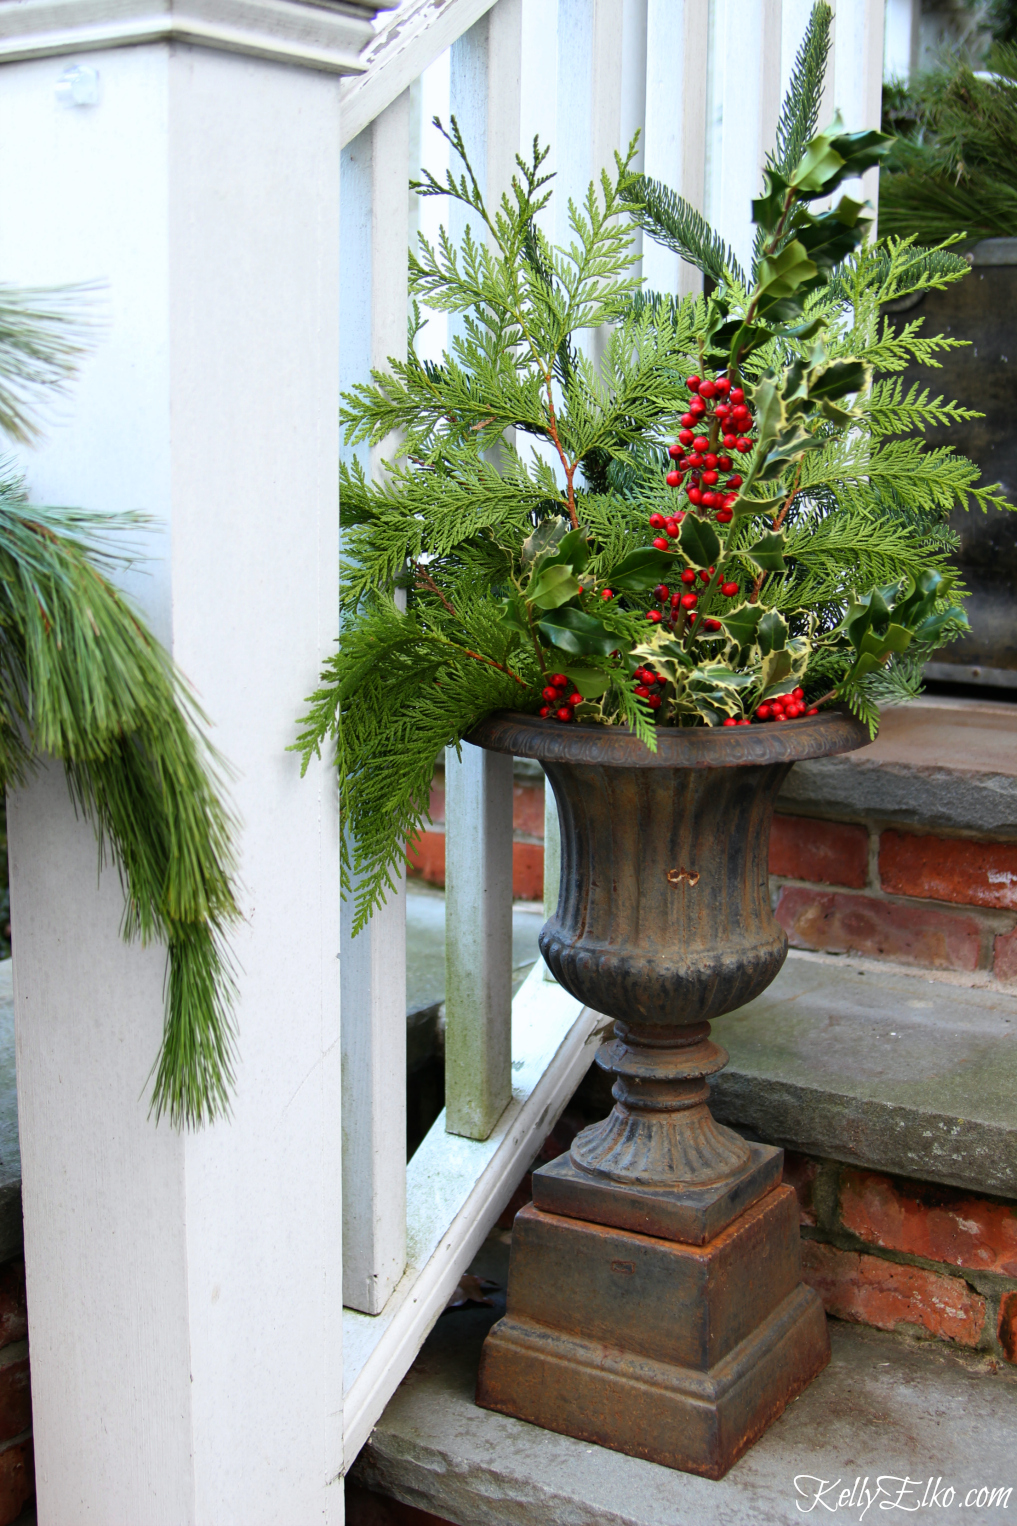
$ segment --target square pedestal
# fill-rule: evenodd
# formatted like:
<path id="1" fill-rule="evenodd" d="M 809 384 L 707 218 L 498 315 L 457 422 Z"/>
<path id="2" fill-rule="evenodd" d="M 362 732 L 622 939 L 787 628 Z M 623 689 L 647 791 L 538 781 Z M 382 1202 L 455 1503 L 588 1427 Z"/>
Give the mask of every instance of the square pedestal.
<path id="1" fill-rule="evenodd" d="M 705 1246 L 690 1245 L 526 1208 L 515 1219 L 506 1316 L 493 1327 L 483 1348 L 476 1402 L 544 1427 L 669 1466 L 719 1479 L 830 1359 L 826 1321 L 818 1296 L 801 1283 L 797 1203 L 790 1188 L 777 1187 Z"/>
<path id="2" fill-rule="evenodd" d="M 709 1242 L 753 1204 L 780 1184 L 783 1164 L 783 1150 L 771 1145 L 754 1142 L 749 1145 L 750 1159 L 740 1176 L 717 1185 L 676 1189 L 619 1185 L 593 1176 L 577 1168 L 566 1153 L 532 1173 L 533 1204 L 543 1211 L 700 1246 Z"/>

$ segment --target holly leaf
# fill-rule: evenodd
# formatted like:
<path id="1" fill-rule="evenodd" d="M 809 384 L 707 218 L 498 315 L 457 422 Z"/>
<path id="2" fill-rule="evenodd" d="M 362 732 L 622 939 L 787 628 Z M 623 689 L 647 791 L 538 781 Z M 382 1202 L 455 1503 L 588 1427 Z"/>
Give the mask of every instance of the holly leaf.
<path id="1" fill-rule="evenodd" d="M 611 572 L 607 580 L 610 587 L 616 592 L 640 593 L 647 591 L 668 578 L 675 570 L 675 554 L 652 547 L 636 549 L 623 558 Z"/>
<path id="2" fill-rule="evenodd" d="M 580 592 L 581 586 L 570 566 L 558 563 L 544 569 L 526 594 L 527 602 L 539 609 L 553 610 L 568 602 Z"/>
<path id="3" fill-rule="evenodd" d="M 501 621 L 508 629 L 528 637 L 530 632 L 526 617 L 524 605 L 520 599 L 505 599 L 500 602 L 499 606 Z"/>
<path id="4" fill-rule="evenodd" d="M 555 517 L 543 520 L 523 543 L 522 550 L 522 558 L 524 566 L 532 565 L 543 553 L 553 552 L 568 532 L 568 519 Z"/>
<path id="5" fill-rule="evenodd" d="M 767 572 L 784 571 L 786 567 L 783 554 L 785 539 L 784 530 L 776 532 L 769 532 L 747 549 L 744 554 L 762 571 Z"/>
<path id="6" fill-rule="evenodd" d="M 679 543 L 682 551 L 692 566 L 699 568 L 706 568 L 715 564 L 721 550 L 721 542 L 710 522 L 688 512 L 680 528 Z"/>
<path id="7" fill-rule="evenodd" d="M 764 657 L 772 652 L 784 649 L 787 645 L 788 625 L 783 616 L 777 610 L 767 610 L 760 620 L 756 632 L 756 640 Z"/>
<path id="8" fill-rule="evenodd" d="M 791 671 L 792 666 L 791 655 L 787 650 L 782 648 L 768 653 L 763 659 L 761 666 L 761 681 L 765 689 L 785 678 Z"/>
<path id="9" fill-rule="evenodd" d="M 588 700 L 593 700 L 604 694 L 611 685 L 611 675 L 599 669 L 566 665 L 565 672 L 575 690 Z"/>
<path id="10" fill-rule="evenodd" d="M 609 656 L 619 645 L 618 637 L 607 630 L 600 621 L 573 606 L 556 609 L 539 620 L 537 627 L 546 640 L 555 646 L 575 656 Z"/>
<path id="11" fill-rule="evenodd" d="M 755 640 L 756 631 L 764 612 L 763 605 L 743 603 L 732 610 L 726 611 L 721 617 L 721 625 L 728 637 L 740 647 L 746 646 Z"/>
<path id="12" fill-rule="evenodd" d="M 577 573 L 582 572 L 590 559 L 589 543 L 586 534 L 580 527 L 569 531 L 558 541 L 551 554 L 542 554 L 538 557 L 534 571 L 557 564 L 568 564 Z"/>

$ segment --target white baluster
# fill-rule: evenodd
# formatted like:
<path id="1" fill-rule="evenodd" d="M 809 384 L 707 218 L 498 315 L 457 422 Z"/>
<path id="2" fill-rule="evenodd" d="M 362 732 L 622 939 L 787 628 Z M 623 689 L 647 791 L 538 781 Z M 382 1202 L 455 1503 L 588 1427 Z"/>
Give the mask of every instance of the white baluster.
<path id="1" fill-rule="evenodd" d="M 868 128 L 879 128 L 881 119 L 884 36 L 884 0 L 836 0 L 833 63 L 835 101 L 850 132 Z M 878 208 L 879 169 L 874 167 L 858 180 L 844 182 L 838 193 L 867 199 Z"/>
<path id="2" fill-rule="evenodd" d="M 512 758 L 463 744 L 461 762 L 453 747 L 446 750 L 446 1126 L 447 1132 L 486 1140 L 511 1096 L 511 1036 Z"/>
<path id="3" fill-rule="evenodd" d="M 648 0 L 647 19 L 645 108 L 645 173 L 674 189 L 698 211 L 704 210 L 706 134 L 708 5 L 701 0 Z M 648 289 L 684 296 L 702 289 L 701 272 L 646 236 L 643 241 L 643 274 Z"/>
<path id="4" fill-rule="evenodd" d="M 755 0 L 749 5 L 740 0 L 715 0 L 714 41 L 717 55 L 711 61 L 716 105 L 721 121 L 719 153 L 712 169 L 710 204 L 713 224 L 731 245 L 748 276 L 751 268 L 755 230 L 751 220 L 751 200 L 759 195 L 766 152 L 771 149 L 780 105 L 781 55 L 781 0 Z"/>
<path id="5" fill-rule="evenodd" d="M 379 1313 L 404 1270 L 406 1258 L 406 1082 L 405 875 L 399 887 L 356 938 L 351 938 L 352 904 L 344 904 L 341 956 L 343 1107 L 343 1300 L 348 1306 L 369 1314 Z M 366 375 L 368 366 L 385 367 L 389 356 L 403 355 L 406 343 L 409 145 L 409 91 L 404 91 L 344 152 L 343 197 L 343 270 L 347 272 L 341 345 L 344 386 Z M 373 470 L 398 447 L 390 440 L 371 453 Z"/>

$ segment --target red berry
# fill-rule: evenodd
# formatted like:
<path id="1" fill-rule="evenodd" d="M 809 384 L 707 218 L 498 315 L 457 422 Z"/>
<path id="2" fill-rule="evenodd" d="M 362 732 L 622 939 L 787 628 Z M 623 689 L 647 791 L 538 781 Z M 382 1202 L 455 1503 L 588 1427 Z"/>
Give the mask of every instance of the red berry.
<path id="1" fill-rule="evenodd" d="M 698 594 L 689 592 L 681 597 L 681 605 L 683 609 L 688 610 L 694 609 L 698 602 Z"/>
<path id="2" fill-rule="evenodd" d="M 707 490 L 702 495 L 702 505 L 709 507 L 716 507 L 720 505 L 721 501 L 720 496 L 711 490 Z"/>
<path id="3" fill-rule="evenodd" d="M 707 399 L 711 398 L 715 395 L 716 391 L 715 385 L 708 380 L 701 382 L 698 391 L 699 396 Z"/>
<path id="4" fill-rule="evenodd" d="M 738 386 L 729 390 L 729 400 L 733 403 L 742 403 L 744 400 L 744 390 Z"/>
<path id="5" fill-rule="evenodd" d="M 702 467 L 704 463 L 704 457 L 699 453 L 695 451 L 688 456 L 686 464 L 690 469 L 697 469 Z"/>
<path id="6" fill-rule="evenodd" d="M 661 696 L 652 693 L 648 698 L 648 704 L 651 709 L 656 710 L 660 708 L 662 704 L 662 700 Z"/>
<path id="7" fill-rule="evenodd" d="M 805 712 L 806 716 L 812 716 L 818 714 L 818 708 L 814 707 L 810 707 Z"/>
<path id="8" fill-rule="evenodd" d="M 678 511 L 674 517 L 674 523 L 679 527 L 685 518 L 685 511 Z M 672 523 L 669 519 L 668 524 Z"/>
<path id="9" fill-rule="evenodd" d="M 731 457 L 724 455 L 722 455 L 717 458 L 717 466 L 724 471 L 730 471 L 733 463 Z"/>
<path id="10" fill-rule="evenodd" d="M 677 517 L 674 519 L 669 519 L 666 523 L 666 533 L 670 539 L 678 538 L 679 532 L 679 520 Z"/>
<path id="11" fill-rule="evenodd" d="M 664 516 L 658 513 L 653 513 L 649 518 L 649 524 L 652 528 L 661 529 L 665 526 L 665 520 Z"/>
<path id="12" fill-rule="evenodd" d="M 698 397 L 694 397 L 691 401 L 689 407 L 689 411 L 697 421 L 706 411 L 706 404 L 701 401 Z"/>
<path id="13" fill-rule="evenodd" d="M 725 394 L 729 393 L 731 384 L 729 380 L 725 377 L 721 377 L 716 379 L 714 384 L 718 393 Z"/>
<path id="14" fill-rule="evenodd" d="M 740 453 L 744 454 L 750 452 L 752 448 L 752 442 L 746 438 L 738 437 L 735 441 L 734 448 Z"/>
<path id="15" fill-rule="evenodd" d="M 569 683 L 568 677 L 564 674 L 553 674 L 550 679 L 549 682 L 558 688 L 564 688 L 568 687 Z"/>
<path id="16" fill-rule="evenodd" d="M 732 717 L 726 717 L 722 723 L 722 727 L 735 727 L 738 723 L 736 719 Z"/>
<path id="17" fill-rule="evenodd" d="M 696 572 L 691 568 L 685 568 L 681 574 L 681 582 L 685 584 L 693 584 L 696 580 Z"/>
<path id="18" fill-rule="evenodd" d="M 662 536 L 659 536 L 654 539 L 652 543 L 655 548 L 662 551 L 667 550 L 669 543 L 666 537 Z"/>
<path id="19" fill-rule="evenodd" d="M 691 442 L 691 431 L 697 420 L 697 416 L 689 411 L 681 416 L 681 422 L 684 427 L 679 437 L 685 445 Z M 687 442 L 683 437 L 687 432 L 690 437 Z"/>
<path id="20" fill-rule="evenodd" d="M 682 444 L 674 443 L 669 446 L 668 453 L 671 459 L 675 460 L 682 456 L 683 452 Z"/>
<path id="21" fill-rule="evenodd" d="M 709 440 L 707 436 L 701 436 L 694 439 L 693 444 L 694 449 L 698 452 L 706 452 L 709 448 Z"/>
<path id="22" fill-rule="evenodd" d="M 690 428 L 686 428 L 679 432 L 678 438 L 682 446 L 686 447 L 693 443 L 694 436 L 693 432 Z"/>
<path id="23" fill-rule="evenodd" d="M 732 509 L 737 501 L 737 493 L 729 493 L 723 496 L 723 507 L 726 509 Z"/>
<path id="24" fill-rule="evenodd" d="M 573 719 L 572 710 L 567 706 L 563 706 L 557 710 L 556 715 L 558 720 L 564 722 L 568 722 Z"/>
<path id="25" fill-rule="evenodd" d="M 800 687 L 796 687 L 792 692 L 792 696 L 795 701 L 799 702 L 804 699 L 804 690 Z"/>
<path id="26" fill-rule="evenodd" d="M 650 675 L 658 685 L 665 686 L 668 680 L 663 675 L 657 674 Z"/>
<path id="27" fill-rule="evenodd" d="M 601 591 L 601 598 L 606 601 L 613 599 L 614 595 L 613 591 L 609 587 Z"/>
<path id="28" fill-rule="evenodd" d="M 657 609 L 649 609 L 646 614 L 646 619 L 653 623 L 660 623 L 663 617 L 661 611 Z"/>
<path id="29" fill-rule="evenodd" d="M 738 595 L 740 591 L 740 585 L 735 582 L 728 581 L 721 584 L 721 593 L 727 597 L 734 597 Z"/>
<path id="30" fill-rule="evenodd" d="M 722 422 L 728 418 L 731 410 L 727 404 L 721 403 L 715 406 L 715 416 Z"/>
<path id="31" fill-rule="evenodd" d="M 714 470 L 706 470 L 702 475 L 702 481 L 705 485 L 712 486 L 716 484 L 718 480 L 718 473 Z"/>
<path id="32" fill-rule="evenodd" d="M 683 473 L 676 470 L 668 473 L 666 477 L 666 482 L 669 487 L 676 488 L 680 486 L 683 478 Z"/>
<path id="33" fill-rule="evenodd" d="M 713 570 L 701 569 L 699 575 L 700 580 L 705 583 L 709 583 Z"/>
<path id="34" fill-rule="evenodd" d="M 577 691 L 575 691 L 568 696 L 568 704 L 573 707 L 577 706 L 583 703 L 583 696 Z"/>
<path id="35" fill-rule="evenodd" d="M 761 704 L 756 711 L 757 718 L 762 721 L 769 719 L 771 712 L 771 707 L 766 704 Z"/>
<path id="36" fill-rule="evenodd" d="M 738 725 L 750 725 L 751 723 L 748 718 L 744 718 L 738 721 Z"/>
<path id="37" fill-rule="evenodd" d="M 712 618 L 706 618 L 703 623 L 706 630 L 715 633 L 721 629 L 721 622 Z"/>
<path id="38" fill-rule="evenodd" d="M 750 410 L 743 404 L 739 404 L 731 408 L 731 416 L 735 419 L 746 419 L 751 417 Z"/>
<path id="39" fill-rule="evenodd" d="M 550 705 L 544 705 L 539 712 L 540 718 L 547 718 L 552 713 Z"/>
<path id="40" fill-rule="evenodd" d="M 553 702 L 557 700 L 558 696 L 556 688 L 549 686 L 542 689 L 542 698 L 546 701 Z"/>
<path id="41" fill-rule="evenodd" d="M 733 473 L 728 479 L 727 484 L 728 488 L 735 488 L 740 487 L 743 483 L 743 479 L 741 475 L 737 473 Z M 728 461 L 728 467 L 730 467 L 730 461 Z"/>
<path id="42" fill-rule="evenodd" d="M 697 506 L 701 504 L 703 500 L 703 496 L 698 488 L 690 488 L 688 491 L 688 497 L 690 502 Z"/>
<path id="43" fill-rule="evenodd" d="M 662 602 L 667 600 L 670 595 L 670 591 L 667 585 L 662 583 L 656 586 L 653 592 L 654 598 Z"/>
<path id="44" fill-rule="evenodd" d="M 696 392 L 700 388 L 701 380 L 698 375 L 692 375 L 686 379 L 686 385 L 689 391 Z"/>
<path id="45" fill-rule="evenodd" d="M 718 524 L 729 524 L 733 518 L 733 511 L 729 508 L 724 508 L 717 511 L 716 518 Z"/>
<path id="46" fill-rule="evenodd" d="M 728 450 L 736 448 L 737 436 L 732 433 L 725 432 L 723 436 L 723 444 Z"/>
<path id="47" fill-rule="evenodd" d="M 706 467 L 713 469 L 718 466 L 718 458 L 714 453 L 709 453 L 705 456 L 704 460 Z"/>

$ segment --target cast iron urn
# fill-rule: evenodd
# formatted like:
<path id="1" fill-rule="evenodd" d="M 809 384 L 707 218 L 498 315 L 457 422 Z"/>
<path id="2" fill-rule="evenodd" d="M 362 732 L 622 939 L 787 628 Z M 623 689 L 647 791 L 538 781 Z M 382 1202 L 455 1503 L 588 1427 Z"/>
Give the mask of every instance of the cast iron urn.
<path id="1" fill-rule="evenodd" d="M 797 1207 L 792 1190 L 781 1185 L 782 1150 L 745 1140 L 710 1115 L 708 1080 L 729 1058 L 710 1038 L 710 1019 L 742 1006 L 769 986 L 786 957 L 787 940 L 770 909 L 767 862 L 776 795 L 794 762 L 856 749 L 870 740 L 865 726 L 835 710 L 797 721 L 741 728 L 659 728 L 654 754 L 625 729 L 561 724 L 503 712 L 482 722 L 468 739 L 479 746 L 539 759 L 555 794 L 562 838 L 558 909 L 539 935 L 542 955 L 556 979 L 587 1006 L 614 1019 L 614 1037 L 599 1050 L 597 1062 L 614 1076 L 612 1114 L 578 1134 L 568 1154 L 533 1173 L 533 1201 L 514 1222 L 507 1311 L 484 1342 L 477 1403 L 571 1435 L 709 1477 L 719 1478 L 830 1359 L 821 1301 L 801 1280 Z"/>

